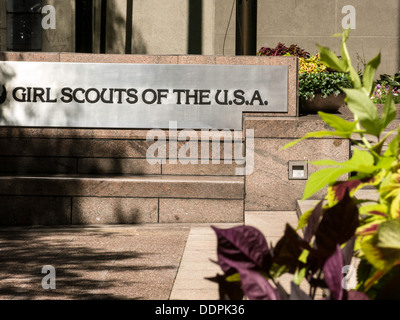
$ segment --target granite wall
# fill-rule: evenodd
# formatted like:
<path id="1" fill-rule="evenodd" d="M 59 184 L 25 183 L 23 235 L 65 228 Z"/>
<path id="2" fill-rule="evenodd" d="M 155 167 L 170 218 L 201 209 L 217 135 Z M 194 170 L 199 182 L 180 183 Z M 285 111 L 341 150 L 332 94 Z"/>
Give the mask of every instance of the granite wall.
<path id="1" fill-rule="evenodd" d="M 308 141 L 286 151 L 280 151 L 286 143 L 302 137 L 306 132 L 326 129 L 323 122 L 316 116 L 299 116 L 297 93 L 297 59 L 290 57 L 240 57 L 168 55 L 106 55 L 63 53 L 0 53 L 0 61 L 37 61 L 103 63 L 147 63 L 249 65 L 289 65 L 289 96 L 288 113 L 262 113 L 244 114 L 243 133 L 234 136 L 234 140 L 242 144 L 242 155 L 254 151 L 254 171 L 248 174 L 237 175 L 236 169 L 241 168 L 241 164 L 234 161 L 227 164 L 223 142 L 216 151 L 210 142 L 215 137 L 221 138 L 218 132 L 208 138 L 210 164 L 198 165 L 175 164 L 171 163 L 149 164 L 146 158 L 146 151 L 152 142 L 146 141 L 147 130 L 84 129 L 0 127 L 0 202 L 2 209 L 0 216 L 0 225 L 41 224 L 158 223 L 190 223 L 243 222 L 245 211 L 296 211 L 296 201 L 301 199 L 306 180 L 289 180 L 289 161 L 309 161 L 329 157 L 341 162 L 349 158 L 350 152 L 349 142 L 341 139 L 316 139 Z M 246 136 L 247 130 L 254 130 L 254 138 L 250 135 Z M 184 139 L 178 143 L 178 147 L 187 143 Z M 198 131 L 198 141 L 205 141 Z M 221 160 L 219 164 L 212 164 L 213 159 Z M 309 166 L 309 174 L 317 168 Z M 165 142 L 169 143 L 168 131 Z M 253 144 L 254 150 L 248 149 Z M 232 154 L 227 158 L 234 159 Z"/>

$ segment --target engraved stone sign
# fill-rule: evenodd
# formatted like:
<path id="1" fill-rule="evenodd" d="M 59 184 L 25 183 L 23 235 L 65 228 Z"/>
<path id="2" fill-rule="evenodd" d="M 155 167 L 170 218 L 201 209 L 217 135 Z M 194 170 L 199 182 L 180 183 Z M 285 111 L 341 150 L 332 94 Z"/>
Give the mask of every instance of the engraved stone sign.
<path id="1" fill-rule="evenodd" d="M 36 62 L 0 62 L 0 82 L 4 87 L 0 102 L 0 126 L 49 127 L 86 128 L 112 128 L 163 129 L 168 128 L 171 121 L 177 122 L 178 129 L 224 129 L 241 130 L 243 112 L 288 113 L 288 66 L 240 65 L 202 65 L 116 64 Z"/>

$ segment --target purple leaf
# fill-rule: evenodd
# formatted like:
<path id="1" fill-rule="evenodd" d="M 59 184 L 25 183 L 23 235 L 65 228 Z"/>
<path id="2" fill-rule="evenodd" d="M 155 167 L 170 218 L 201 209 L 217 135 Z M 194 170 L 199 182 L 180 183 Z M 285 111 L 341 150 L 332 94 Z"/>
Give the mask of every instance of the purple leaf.
<path id="1" fill-rule="evenodd" d="M 339 244 L 338 246 L 337 244 L 336 251 L 332 256 L 327 259 L 323 268 L 324 270 L 325 281 L 331 291 L 331 295 L 332 299 L 337 300 L 342 300 L 343 296 L 342 278 L 343 260 L 343 255 Z"/>
<path id="2" fill-rule="evenodd" d="M 253 270 L 245 269 L 238 269 L 241 277 L 242 288 L 245 295 L 249 300 L 280 300 L 278 292 L 272 286 L 267 279 L 258 272 Z"/>
<path id="3" fill-rule="evenodd" d="M 333 187 L 332 185 L 332 190 L 334 193 L 334 199 L 338 201 L 341 201 L 346 194 L 348 194 L 361 186 L 361 185 L 366 184 L 372 184 L 376 181 L 376 177 L 372 177 L 368 177 L 363 179 L 356 179 L 348 181 L 340 182 L 336 183 Z"/>
<path id="4" fill-rule="evenodd" d="M 356 238 L 354 237 L 349 241 L 348 241 L 342 251 L 343 257 L 343 261 L 344 265 L 350 265 L 353 257 L 354 249 Z"/>
<path id="5" fill-rule="evenodd" d="M 212 227 L 216 233 L 218 240 L 218 263 L 222 269 L 226 274 L 235 273 L 239 268 L 256 269 L 268 269 L 271 263 L 271 254 L 264 236 L 260 231 L 253 227 L 247 226 L 240 226 L 229 229 L 219 229 L 215 227 Z"/>
<path id="6" fill-rule="evenodd" d="M 336 183 L 336 184 L 331 188 L 334 193 L 335 197 L 334 198 L 335 200 L 340 201 L 353 190 L 359 187 L 363 182 L 361 179 L 355 179 L 357 180 L 353 180 L 341 182 Z"/>
<path id="7" fill-rule="evenodd" d="M 299 258 L 304 249 L 311 249 L 308 242 L 302 239 L 294 229 L 287 223 L 284 236 L 279 240 L 275 247 L 273 251 L 274 256 L 273 260 L 276 264 L 288 267 L 288 273 L 294 273 L 297 267 L 300 263 Z"/>
<path id="8" fill-rule="evenodd" d="M 316 232 L 315 243 L 318 250 L 323 257 L 327 258 L 335 252 L 337 244 L 342 244 L 351 239 L 354 235 L 359 223 L 358 218 L 358 209 L 356 204 L 350 196 L 346 193 L 338 204 L 333 207 L 326 210 Z"/>
<path id="9" fill-rule="evenodd" d="M 307 226 L 305 233 L 304 238 L 305 241 L 310 242 L 318 227 L 321 215 L 322 215 L 322 209 L 323 201 L 320 201 L 317 206 L 313 209 L 312 213 L 309 218 Z"/>

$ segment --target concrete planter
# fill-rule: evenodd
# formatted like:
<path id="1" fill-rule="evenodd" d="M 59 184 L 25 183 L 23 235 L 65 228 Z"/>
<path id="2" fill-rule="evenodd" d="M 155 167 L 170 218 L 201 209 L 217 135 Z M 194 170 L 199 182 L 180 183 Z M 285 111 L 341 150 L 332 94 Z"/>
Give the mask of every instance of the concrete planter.
<path id="1" fill-rule="evenodd" d="M 322 94 L 316 94 L 313 99 L 307 100 L 300 99 L 300 113 L 307 114 L 311 114 L 319 112 L 317 111 L 322 111 L 328 113 L 336 113 L 340 107 L 345 106 L 345 96 L 347 96 L 343 93 L 336 96 L 332 94 L 325 98 L 322 97 Z"/>

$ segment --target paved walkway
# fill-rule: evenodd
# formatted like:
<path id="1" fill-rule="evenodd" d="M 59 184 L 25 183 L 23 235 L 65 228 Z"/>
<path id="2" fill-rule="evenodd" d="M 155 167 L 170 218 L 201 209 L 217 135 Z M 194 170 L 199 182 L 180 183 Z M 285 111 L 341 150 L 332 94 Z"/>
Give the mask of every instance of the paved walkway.
<path id="1" fill-rule="evenodd" d="M 4 228 L 0 230 L 0 300 L 33 299 L 69 299 L 77 300 L 86 299 L 173 300 L 218 300 L 218 288 L 216 284 L 204 278 L 214 276 L 222 271 L 210 259 L 216 260 L 216 236 L 210 225 L 198 224 L 162 224 L 156 225 L 107 226 L 55 228 Z M 297 226 L 297 216 L 294 212 L 247 213 L 245 223 L 259 228 L 267 238 L 268 242 L 276 242 L 283 233 L 286 223 Z M 42 280 L 47 274 L 42 272 L 42 268 L 47 265 L 54 266 L 56 273 L 56 290 L 45 290 L 42 286 Z M 221 228 L 230 228 L 233 224 L 214 224 Z M 288 288 L 289 280 L 282 284 Z"/>

